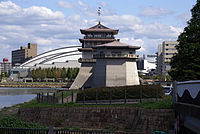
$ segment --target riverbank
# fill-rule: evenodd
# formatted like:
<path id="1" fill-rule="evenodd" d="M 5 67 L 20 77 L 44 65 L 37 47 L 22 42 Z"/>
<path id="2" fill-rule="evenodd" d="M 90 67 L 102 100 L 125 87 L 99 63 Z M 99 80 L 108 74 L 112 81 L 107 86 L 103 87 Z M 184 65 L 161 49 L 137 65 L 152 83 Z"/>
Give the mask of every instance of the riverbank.
<path id="1" fill-rule="evenodd" d="M 21 82 L 8 82 L 6 83 L 0 83 L 0 87 L 6 87 L 21 88 L 66 88 L 67 82 L 61 82 L 63 83 L 55 82 L 27 82 L 29 83 Z"/>

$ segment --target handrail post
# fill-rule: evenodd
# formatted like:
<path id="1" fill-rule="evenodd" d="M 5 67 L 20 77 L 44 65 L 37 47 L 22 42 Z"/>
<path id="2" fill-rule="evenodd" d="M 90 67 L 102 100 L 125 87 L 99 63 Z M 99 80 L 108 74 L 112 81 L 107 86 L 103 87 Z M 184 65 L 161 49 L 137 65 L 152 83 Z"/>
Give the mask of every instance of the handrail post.
<path id="1" fill-rule="evenodd" d="M 98 93 L 96 88 L 96 105 L 98 102 Z"/>
<path id="2" fill-rule="evenodd" d="M 48 134 L 54 134 L 53 126 L 49 126 L 49 130 Z"/>
<path id="3" fill-rule="evenodd" d="M 85 104 L 85 91 L 83 89 L 83 104 Z"/>
<path id="4" fill-rule="evenodd" d="M 62 105 L 64 102 L 64 93 L 62 91 Z"/>
<path id="5" fill-rule="evenodd" d="M 142 102 L 142 88 L 140 88 L 140 102 Z"/>
<path id="6" fill-rule="evenodd" d="M 158 88 L 156 88 L 156 101 L 158 101 Z"/>
<path id="7" fill-rule="evenodd" d="M 126 88 L 125 86 L 124 95 L 125 95 L 124 104 L 126 104 L 127 98 Z"/>
<path id="8" fill-rule="evenodd" d="M 72 103 L 74 99 L 73 100 L 74 94 L 72 89 L 72 95 L 71 93 L 72 97 Z"/>
<path id="9" fill-rule="evenodd" d="M 112 90 L 110 88 L 110 105 L 112 102 Z"/>

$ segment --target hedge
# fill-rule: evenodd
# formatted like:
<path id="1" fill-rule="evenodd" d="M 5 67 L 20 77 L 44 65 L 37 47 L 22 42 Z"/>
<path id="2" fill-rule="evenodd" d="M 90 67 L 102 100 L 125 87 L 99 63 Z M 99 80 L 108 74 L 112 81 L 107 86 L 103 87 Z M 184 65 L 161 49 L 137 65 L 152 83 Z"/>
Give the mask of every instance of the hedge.
<path id="1" fill-rule="evenodd" d="M 109 100 L 112 95 L 112 100 L 117 99 L 124 99 L 126 93 L 126 99 L 138 99 L 142 97 L 143 98 L 161 98 L 164 96 L 164 92 L 162 87 L 159 85 L 134 85 L 136 86 L 131 86 L 113 87 L 108 87 L 92 88 L 86 89 L 78 92 L 77 97 L 77 101 L 83 101 L 84 97 L 84 93 L 85 95 L 85 100 L 96 100 L 96 95 L 98 99 L 99 100 Z"/>

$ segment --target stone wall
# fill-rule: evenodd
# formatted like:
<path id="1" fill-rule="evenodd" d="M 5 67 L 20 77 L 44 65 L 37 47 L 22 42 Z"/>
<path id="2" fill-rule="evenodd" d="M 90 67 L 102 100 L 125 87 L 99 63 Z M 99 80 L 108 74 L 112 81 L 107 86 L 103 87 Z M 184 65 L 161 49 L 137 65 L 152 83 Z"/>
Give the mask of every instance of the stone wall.
<path id="1" fill-rule="evenodd" d="M 167 131 L 173 127 L 174 121 L 174 111 L 170 109 L 160 109 L 155 110 L 151 109 L 146 109 L 131 107 L 66 107 L 64 108 L 20 108 L 18 114 L 21 120 L 26 121 L 37 122 L 43 125 L 49 126 L 52 125 L 56 127 L 82 128 L 93 129 L 103 129 L 121 131 L 142 132 L 146 134 L 151 134 L 154 130 L 158 130 Z"/>

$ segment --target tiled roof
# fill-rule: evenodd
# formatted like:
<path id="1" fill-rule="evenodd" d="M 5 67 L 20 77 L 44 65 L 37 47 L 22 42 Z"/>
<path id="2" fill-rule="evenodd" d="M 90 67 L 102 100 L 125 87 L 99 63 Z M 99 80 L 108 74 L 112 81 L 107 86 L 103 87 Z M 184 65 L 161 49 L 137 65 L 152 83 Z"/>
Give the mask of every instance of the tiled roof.
<path id="1" fill-rule="evenodd" d="M 138 49 L 142 48 L 139 46 L 133 46 L 123 43 L 122 43 L 118 41 L 114 41 L 112 42 L 100 45 L 97 45 L 92 48 L 106 48 L 104 47 L 109 48 L 127 48 Z"/>
<path id="2" fill-rule="evenodd" d="M 115 34 L 119 33 L 118 32 L 118 30 L 111 29 L 105 26 L 100 23 L 98 23 L 98 24 L 88 29 L 80 29 L 81 33 L 84 34 L 88 32 L 111 32 Z"/>

